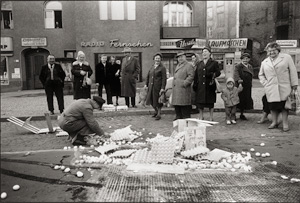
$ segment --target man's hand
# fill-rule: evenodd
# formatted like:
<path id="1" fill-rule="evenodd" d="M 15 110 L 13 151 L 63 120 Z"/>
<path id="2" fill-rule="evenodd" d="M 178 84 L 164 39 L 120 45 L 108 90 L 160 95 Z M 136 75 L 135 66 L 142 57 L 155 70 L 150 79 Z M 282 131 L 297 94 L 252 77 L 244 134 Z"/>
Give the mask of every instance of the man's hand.
<path id="1" fill-rule="evenodd" d="M 240 84 L 243 83 L 243 80 L 238 80 L 239 85 Z"/>
<path id="2" fill-rule="evenodd" d="M 161 89 L 159 93 L 160 96 L 163 92 L 164 94 L 164 89 Z"/>

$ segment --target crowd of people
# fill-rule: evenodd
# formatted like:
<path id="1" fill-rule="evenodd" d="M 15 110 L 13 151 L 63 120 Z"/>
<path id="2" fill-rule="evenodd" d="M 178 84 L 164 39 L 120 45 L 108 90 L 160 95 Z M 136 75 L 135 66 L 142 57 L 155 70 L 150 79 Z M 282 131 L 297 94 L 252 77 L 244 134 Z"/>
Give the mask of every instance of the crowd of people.
<path id="1" fill-rule="evenodd" d="M 85 55 L 82 51 L 78 52 L 76 60 L 72 65 L 74 102 L 64 110 L 63 93 L 63 87 L 65 74 L 61 66 L 54 63 L 55 59 L 53 55 L 48 55 L 48 64 L 43 67 L 40 75 L 40 79 L 45 88 L 49 112 L 54 115 L 53 96 L 55 92 L 61 113 L 59 124 L 62 129 L 69 132 L 70 138 L 73 144 L 83 142 L 82 137 L 87 134 L 96 133 L 100 135 L 104 134 L 92 114 L 93 109 L 101 109 L 103 103 L 113 104 L 112 96 L 116 97 L 115 105 L 119 105 L 118 101 L 119 97 L 125 97 L 125 104 L 129 107 L 136 108 L 136 83 L 139 78 L 140 68 L 139 61 L 133 56 L 131 48 L 125 47 L 123 51 L 124 55 L 122 61 L 111 55 L 108 62 L 108 55 L 101 54 L 100 62 L 95 67 L 95 81 L 98 88 L 98 96 L 91 97 L 91 77 L 93 71 L 86 59 Z M 198 119 L 204 120 L 204 107 L 209 109 L 209 120 L 213 121 L 214 104 L 216 103 L 217 94 L 221 92 L 221 97 L 224 102 L 226 125 L 237 124 L 236 113 L 239 108 L 241 120 L 248 120 L 244 114 L 246 110 L 253 110 L 252 89 L 253 68 L 250 64 L 251 57 L 250 53 L 244 52 L 241 56 L 241 62 L 235 66 L 233 76 L 226 78 L 225 88 L 221 86 L 217 79 L 221 74 L 218 62 L 212 58 L 212 53 L 210 47 L 203 47 L 201 58 L 199 54 L 192 54 L 192 62 L 187 62 L 187 54 L 180 50 L 176 56 L 178 62 L 174 72 L 171 87 L 172 91 L 168 102 L 174 107 L 176 116 L 173 120 L 191 118 L 192 105 L 199 115 Z M 292 91 L 297 90 L 298 82 L 297 71 L 291 56 L 282 53 L 279 45 L 274 42 L 267 45 L 266 50 L 268 55 L 266 59 L 262 61 L 259 73 L 259 79 L 264 88 L 265 94 L 262 99 L 263 105 L 263 114 L 259 124 L 265 122 L 270 112 L 272 116 L 272 122 L 268 129 L 277 128 L 281 122 L 278 114 L 282 114 L 283 132 L 289 131 L 288 118 L 289 109 L 287 100 Z M 167 70 L 162 62 L 163 56 L 160 52 L 153 55 L 153 64 L 148 71 L 144 88 L 147 89 L 146 104 L 152 106 L 155 112 L 152 116 L 157 120 L 161 120 L 161 109 L 166 100 Z M 103 86 L 106 92 L 106 101 L 102 99 Z"/>

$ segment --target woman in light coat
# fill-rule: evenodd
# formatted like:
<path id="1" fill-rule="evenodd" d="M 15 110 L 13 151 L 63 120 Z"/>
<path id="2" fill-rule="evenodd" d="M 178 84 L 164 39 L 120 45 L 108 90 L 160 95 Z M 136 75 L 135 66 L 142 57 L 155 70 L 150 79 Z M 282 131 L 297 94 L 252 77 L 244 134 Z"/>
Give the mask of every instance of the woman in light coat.
<path id="1" fill-rule="evenodd" d="M 175 56 L 178 58 L 178 64 L 174 72 L 174 77 L 172 87 L 172 105 L 174 106 L 176 114 L 176 118 L 173 120 L 180 119 L 190 118 L 191 104 L 191 85 L 193 81 L 194 75 L 194 71 L 191 63 L 190 63 L 186 60 L 186 56 L 184 52 L 182 51 Z"/>
<path id="2" fill-rule="evenodd" d="M 79 51 L 77 55 L 77 60 L 74 62 L 73 62 L 71 71 L 73 75 L 74 79 L 73 80 L 73 87 L 74 91 L 73 95 L 75 100 L 78 99 L 84 99 L 91 98 L 91 85 L 88 85 L 86 82 L 86 75 L 89 79 L 93 72 L 89 64 L 86 60 L 86 58 L 84 52 L 80 51 Z"/>
<path id="3" fill-rule="evenodd" d="M 269 57 L 262 62 L 261 67 L 259 73 L 259 77 L 260 81 L 264 88 L 271 112 L 272 118 L 272 124 L 267 128 L 272 129 L 278 127 L 278 121 L 279 113 L 282 112 L 283 132 L 289 131 L 288 118 L 288 110 L 285 106 L 288 96 L 291 94 L 292 90 L 297 90 L 298 82 L 297 71 L 294 63 L 290 55 L 282 53 L 280 53 L 281 49 L 277 43 L 274 42 L 267 45 L 267 50 Z"/>
<path id="4" fill-rule="evenodd" d="M 146 102 L 147 105 L 152 105 L 155 111 L 155 113 L 153 116 L 156 120 L 160 120 L 161 118 L 161 109 L 163 105 L 163 104 L 158 102 L 159 98 L 164 91 L 165 91 L 166 81 L 166 77 L 167 77 L 166 73 L 166 69 L 162 63 L 161 62 L 162 58 L 162 54 L 161 53 L 157 53 L 153 56 L 154 64 L 150 69 L 147 75 L 146 83 L 145 86 L 148 87 Z"/>

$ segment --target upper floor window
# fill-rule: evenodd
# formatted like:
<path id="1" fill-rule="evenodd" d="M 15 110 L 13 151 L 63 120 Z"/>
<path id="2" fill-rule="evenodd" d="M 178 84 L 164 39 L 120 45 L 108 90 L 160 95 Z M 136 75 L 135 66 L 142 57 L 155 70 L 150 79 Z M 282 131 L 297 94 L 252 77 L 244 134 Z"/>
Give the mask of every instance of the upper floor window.
<path id="1" fill-rule="evenodd" d="M 185 2 L 166 2 L 163 8 L 163 25 L 166 26 L 170 26 L 174 27 L 179 26 L 191 26 L 192 24 L 192 19 L 193 11 L 192 7 L 189 3 Z"/>
<path id="2" fill-rule="evenodd" d="M 218 13 L 217 16 L 217 25 L 221 27 L 223 27 L 225 24 L 225 17 L 224 13 Z"/>
<path id="3" fill-rule="evenodd" d="M 1 29 L 13 29 L 14 27 L 12 13 L 12 5 L 11 1 L 1 1 Z"/>
<path id="4" fill-rule="evenodd" d="M 62 5 L 60 2 L 56 1 L 49 1 L 45 6 L 45 28 L 62 28 Z"/>
<path id="5" fill-rule="evenodd" d="M 207 27 L 207 36 L 208 38 L 212 38 L 213 34 L 212 36 L 212 27 Z"/>
<path id="6" fill-rule="evenodd" d="M 134 1 L 99 1 L 99 8 L 100 20 L 136 20 L 136 2 Z"/>
<path id="7" fill-rule="evenodd" d="M 279 0 L 281 1 L 277 1 L 277 18 L 280 19 L 287 19 L 289 16 L 289 0 Z"/>

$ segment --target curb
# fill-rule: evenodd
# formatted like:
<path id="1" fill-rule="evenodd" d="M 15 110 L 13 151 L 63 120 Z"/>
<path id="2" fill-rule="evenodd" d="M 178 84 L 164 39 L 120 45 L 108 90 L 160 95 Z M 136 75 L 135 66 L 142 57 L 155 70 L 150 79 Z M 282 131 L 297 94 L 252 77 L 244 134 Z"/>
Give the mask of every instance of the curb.
<path id="1" fill-rule="evenodd" d="M 133 110 L 129 109 L 128 111 L 115 111 L 111 112 L 95 111 L 94 114 L 95 117 L 107 117 L 126 116 L 131 116 L 146 115 L 150 115 L 154 113 L 154 110 L 149 108 L 150 109 L 141 109 Z M 172 108 L 163 108 L 161 113 L 164 114 L 174 114 L 175 116 L 175 110 Z M 45 116 L 32 116 L 31 121 L 40 121 L 45 120 Z M 260 113 L 263 111 L 261 110 L 254 109 L 252 110 L 245 111 L 245 113 Z M 223 108 L 216 108 L 215 107 L 214 112 L 225 112 L 225 109 Z M 6 120 L 10 117 L 1 117 L 0 122 L 10 122 Z M 52 115 L 50 116 L 51 120 L 56 120 L 59 114 L 55 115 Z M 16 117 L 22 120 L 26 120 L 26 119 L 31 116 L 19 116 L 21 117 Z M 292 112 L 294 113 L 289 113 L 289 115 L 293 115 L 296 113 Z M 204 112 L 209 111 L 205 109 Z"/>

